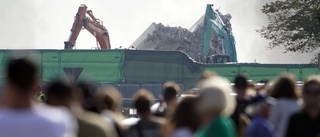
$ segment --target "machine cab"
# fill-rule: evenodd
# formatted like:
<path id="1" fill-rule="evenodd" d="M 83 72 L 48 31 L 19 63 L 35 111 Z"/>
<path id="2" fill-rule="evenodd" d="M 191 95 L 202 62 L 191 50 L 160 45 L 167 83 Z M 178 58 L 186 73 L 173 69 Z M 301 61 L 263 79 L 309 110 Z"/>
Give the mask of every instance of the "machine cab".
<path id="1" fill-rule="evenodd" d="M 225 63 L 229 62 L 230 58 L 229 55 L 211 55 L 206 58 L 206 63 L 210 64 L 217 63 Z"/>

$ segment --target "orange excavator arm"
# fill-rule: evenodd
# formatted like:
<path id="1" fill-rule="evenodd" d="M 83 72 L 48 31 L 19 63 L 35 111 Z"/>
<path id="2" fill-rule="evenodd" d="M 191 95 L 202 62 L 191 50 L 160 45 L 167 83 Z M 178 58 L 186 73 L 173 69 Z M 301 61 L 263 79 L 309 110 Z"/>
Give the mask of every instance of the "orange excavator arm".
<path id="1" fill-rule="evenodd" d="M 102 24 L 102 22 L 98 19 L 94 17 L 91 10 L 86 11 L 88 10 L 87 9 L 86 5 L 82 4 L 79 8 L 74 21 L 68 41 L 65 41 L 65 49 L 72 49 L 75 45 L 77 38 L 78 37 L 81 30 L 83 28 L 87 29 L 92 35 L 94 35 L 100 46 L 100 49 L 111 49 L 109 36 L 108 31 Z M 86 16 L 86 12 L 89 16 L 89 17 Z"/>
<path id="2" fill-rule="evenodd" d="M 87 19 L 84 24 L 84 28 L 88 30 L 91 34 L 95 36 L 97 41 L 98 41 L 99 44 L 101 49 L 109 49 L 111 48 L 110 45 L 109 35 L 107 29 L 106 31 L 105 27 L 96 22 L 89 19 Z"/>

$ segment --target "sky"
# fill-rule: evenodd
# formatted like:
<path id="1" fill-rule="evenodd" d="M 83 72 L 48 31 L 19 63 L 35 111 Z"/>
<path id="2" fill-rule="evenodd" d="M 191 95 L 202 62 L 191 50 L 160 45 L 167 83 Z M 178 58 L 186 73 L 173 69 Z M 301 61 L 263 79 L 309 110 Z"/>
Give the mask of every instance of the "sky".
<path id="1" fill-rule="evenodd" d="M 86 4 L 88 9 L 92 10 L 94 15 L 102 21 L 109 32 L 111 44 L 112 48 L 127 47 L 131 45 L 144 31 L 153 22 L 171 26 L 180 26 L 186 28 L 190 28 L 205 12 L 206 4 L 214 4 L 214 8 L 218 8 L 224 14 L 228 13 L 232 15 L 231 21 L 234 35 L 235 36 L 237 53 L 239 62 L 252 62 L 255 60 L 259 63 L 280 63 L 284 64 L 299 63 L 308 63 L 315 53 L 300 54 L 294 53 L 283 54 L 284 50 L 279 48 L 271 50 L 267 49 L 268 41 L 263 38 L 255 31 L 268 23 L 266 15 L 262 14 L 261 9 L 265 3 L 273 0 L 247 0 L 243 1 L 235 0 L 66 0 L 0 0 L 0 49 L 64 49 L 64 43 L 69 37 L 74 18 L 80 4 Z M 88 31 L 82 30 L 76 42 L 76 49 L 91 49 L 96 46 L 96 40 Z"/>

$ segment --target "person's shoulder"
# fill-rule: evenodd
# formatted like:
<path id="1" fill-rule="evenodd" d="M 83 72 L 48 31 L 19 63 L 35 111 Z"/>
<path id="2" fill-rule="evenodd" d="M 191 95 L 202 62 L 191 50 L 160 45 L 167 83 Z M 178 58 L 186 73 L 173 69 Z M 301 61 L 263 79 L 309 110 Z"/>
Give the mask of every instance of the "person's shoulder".
<path id="1" fill-rule="evenodd" d="M 220 117 L 216 118 L 216 121 L 215 119 L 212 125 L 213 128 L 228 129 L 233 129 L 235 125 L 234 124 L 232 119 L 228 117 L 224 116 L 218 116 Z"/>
<path id="2" fill-rule="evenodd" d="M 298 100 L 294 99 L 284 98 L 279 98 L 281 99 L 277 99 L 275 102 L 275 104 L 284 105 L 294 105 L 299 106 L 300 105 Z"/>
<path id="3" fill-rule="evenodd" d="M 216 120 L 216 122 L 226 123 L 230 124 L 228 123 L 232 122 L 232 119 L 226 116 L 219 116 Z"/>
<path id="4" fill-rule="evenodd" d="M 93 112 L 87 111 L 82 111 L 84 112 L 78 113 L 77 112 L 76 117 L 79 123 L 79 126 L 94 128 L 98 128 L 104 130 L 107 128 L 111 128 L 109 126 L 113 125 L 112 120 L 108 118 L 105 118 L 98 114 Z"/>
<path id="5" fill-rule="evenodd" d="M 210 126 L 208 132 L 209 135 L 217 136 L 234 137 L 236 136 L 236 128 L 233 122 L 233 120 L 231 120 L 231 118 L 224 116 L 219 116 Z"/>
<path id="6" fill-rule="evenodd" d="M 5 114 L 2 115 L 6 115 L 2 120 L 6 121 L 4 122 L 0 122 L 1 123 L 8 127 L 13 126 L 17 128 L 18 127 L 24 126 L 24 128 L 29 130 L 31 132 L 39 129 L 43 132 L 50 134 L 50 136 L 54 135 L 58 136 L 59 135 L 70 135 L 72 136 L 75 128 L 77 128 L 72 125 L 74 121 L 72 121 L 72 120 L 63 109 L 50 107 L 44 104 L 33 104 L 32 107 L 24 110 L 13 110 L 9 108 L 5 110 L 2 110 Z M 33 125 L 29 127 L 25 125 L 29 124 Z M 12 125 L 7 125 L 10 124 Z"/>
<path id="7" fill-rule="evenodd" d="M 56 121 L 58 119 L 63 119 L 61 120 L 68 118 L 70 118 L 71 114 L 71 113 L 67 108 L 63 107 L 55 107 L 44 104 L 37 104 L 32 108 L 36 111 L 34 111 L 36 115 L 39 115 L 37 116 L 52 120 Z M 66 117 L 67 116 L 69 117 Z"/>
<path id="8" fill-rule="evenodd" d="M 151 109 L 152 114 L 153 113 L 157 112 L 157 111 L 160 106 L 160 102 L 156 102 L 158 103 L 153 104 L 150 109 Z"/>
<path id="9" fill-rule="evenodd" d="M 104 117 L 96 113 L 88 111 L 84 111 L 76 115 L 77 120 L 83 124 L 87 125 L 99 127 L 104 129 L 106 128 L 110 128 L 111 125 L 113 125 L 113 121 L 109 118 L 108 117 Z"/>
<path id="10" fill-rule="evenodd" d="M 290 120 L 297 120 L 303 118 L 305 116 L 305 112 L 303 110 L 299 110 L 301 111 L 298 111 L 292 114 L 290 118 Z"/>
<path id="11" fill-rule="evenodd" d="M 38 119 L 40 121 L 50 123 L 53 125 L 69 128 L 71 129 L 69 130 L 75 130 L 72 128 L 77 128 L 76 120 L 75 119 L 72 113 L 67 108 L 63 107 L 57 107 L 51 106 L 44 104 L 40 103 L 42 104 L 35 104 L 33 107 L 35 115 Z"/>
<path id="12" fill-rule="evenodd" d="M 155 124 L 164 125 L 166 123 L 166 119 L 162 117 L 158 117 L 154 116 L 151 118 L 151 121 L 155 123 Z"/>
<path id="13" fill-rule="evenodd" d="M 128 126 L 129 127 L 134 125 L 141 119 L 132 117 L 130 118 L 128 118 L 121 121 L 121 124 L 125 125 L 123 126 Z"/>
<path id="14" fill-rule="evenodd" d="M 88 122 L 89 123 L 100 123 L 105 121 L 107 120 L 104 120 L 102 116 L 96 113 L 88 111 L 83 111 L 83 112 L 76 114 L 77 119 Z"/>
<path id="15" fill-rule="evenodd" d="M 168 136 L 171 137 L 192 137 L 193 135 L 191 131 L 189 130 L 191 129 L 185 128 L 179 128 L 177 129 L 176 129 L 173 133 Z"/>
<path id="16" fill-rule="evenodd" d="M 34 103 L 33 105 L 33 109 L 37 111 L 36 112 L 40 113 L 44 113 L 48 112 L 48 113 L 52 112 L 56 112 L 60 113 L 62 112 L 66 112 L 67 109 L 63 107 L 59 107 L 51 106 L 46 104 L 40 103 Z"/>

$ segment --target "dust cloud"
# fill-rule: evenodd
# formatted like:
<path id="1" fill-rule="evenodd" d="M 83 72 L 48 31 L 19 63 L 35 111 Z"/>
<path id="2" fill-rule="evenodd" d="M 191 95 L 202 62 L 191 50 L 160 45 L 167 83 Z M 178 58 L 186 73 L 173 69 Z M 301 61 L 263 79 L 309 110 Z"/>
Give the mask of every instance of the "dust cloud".
<path id="1" fill-rule="evenodd" d="M 252 62 L 255 60 L 260 63 L 282 63 L 286 64 L 295 63 L 309 63 L 311 58 L 315 56 L 316 52 L 312 53 L 301 54 L 293 53 L 283 53 L 285 49 L 277 48 L 271 50 L 266 48 L 268 44 L 267 40 L 262 38 L 255 30 L 259 29 L 263 26 L 266 26 L 268 23 L 267 16 L 261 12 L 262 7 L 266 2 L 270 2 L 274 0 L 247 0 L 243 1 L 231 0 L 227 0 L 225 1 L 221 0 L 221 11 L 231 14 L 233 18 L 231 20 L 234 36 L 235 34 L 237 52 L 238 58 L 241 62 Z"/>

